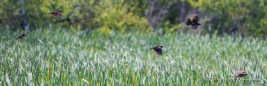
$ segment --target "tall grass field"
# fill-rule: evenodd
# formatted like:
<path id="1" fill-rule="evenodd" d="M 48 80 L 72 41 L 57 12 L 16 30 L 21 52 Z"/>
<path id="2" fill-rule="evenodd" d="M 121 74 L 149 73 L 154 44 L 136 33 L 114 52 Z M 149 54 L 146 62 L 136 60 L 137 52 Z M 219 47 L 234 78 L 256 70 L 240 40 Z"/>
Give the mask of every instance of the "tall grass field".
<path id="1" fill-rule="evenodd" d="M 232 37 L 228 36 L 222 37 L 205 35 L 175 34 L 168 34 L 160 35 L 152 33 L 131 32 L 119 33 L 113 32 L 106 34 L 96 32 L 81 31 L 61 29 L 40 29 L 29 31 L 26 38 L 15 40 L 17 36 L 21 35 L 24 31 L 14 31 L 4 30 L 0 31 L 0 85 L 3 86 L 267 86 L 267 41 L 256 38 L 250 38 Z M 149 49 L 158 45 L 163 45 L 163 56 L 157 56 L 154 51 Z M 233 77 L 238 70 L 244 70 L 249 74 L 244 77 Z"/>

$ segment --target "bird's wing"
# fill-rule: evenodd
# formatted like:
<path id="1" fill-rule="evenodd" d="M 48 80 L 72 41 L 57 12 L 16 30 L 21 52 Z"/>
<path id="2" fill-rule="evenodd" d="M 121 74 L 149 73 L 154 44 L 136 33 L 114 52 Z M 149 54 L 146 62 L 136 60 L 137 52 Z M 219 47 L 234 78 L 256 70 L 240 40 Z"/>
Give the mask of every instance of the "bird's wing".
<path id="1" fill-rule="evenodd" d="M 190 25 L 192 22 L 189 18 L 188 20 L 187 18 L 186 25 Z"/>
<path id="2" fill-rule="evenodd" d="M 198 23 L 199 19 L 196 13 L 193 18 L 192 22 L 196 24 Z"/>
<path id="3" fill-rule="evenodd" d="M 16 40 L 20 38 L 22 36 L 18 36 L 17 38 L 16 36 Z"/>
<path id="4" fill-rule="evenodd" d="M 158 55 L 162 55 L 162 49 L 157 49 L 156 52 Z"/>
<path id="5" fill-rule="evenodd" d="M 27 34 L 22 34 L 22 36 L 27 36 Z"/>
<path id="6" fill-rule="evenodd" d="M 62 17 L 62 14 L 61 13 L 56 16 Z"/>

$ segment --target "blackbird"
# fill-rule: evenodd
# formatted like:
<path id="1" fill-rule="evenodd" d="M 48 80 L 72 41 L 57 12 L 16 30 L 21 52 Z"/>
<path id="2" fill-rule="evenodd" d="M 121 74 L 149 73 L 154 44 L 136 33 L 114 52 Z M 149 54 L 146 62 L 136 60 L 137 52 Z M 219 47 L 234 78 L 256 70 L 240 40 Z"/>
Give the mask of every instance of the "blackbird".
<path id="1" fill-rule="evenodd" d="M 186 22 L 187 27 L 189 25 L 191 25 L 192 30 L 193 29 L 197 29 L 199 24 L 200 25 L 202 24 L 199 23 L 199 19 L 197 14 L 196 13 L 193 17 L 192 21 L 188 18 Z"/>
<path id="2" fill-rule="evenodd" d="M 156 46 L 152 48 L 149 49 L 153 49 L 156 53 L 158 55 L 162 55 L 163 54 L 162 51 L 163 46 Z"/>
<path id="3" fill-rule="evenodd" d="M 27 36 L 27 34 L 23 34 L 19 36 L 16 38 L 16 40 L 20 38 L 21 39 Z"/>
<path id="4" fill-rule="evenodd" d="M 61 12 L 62 14 L 62 11 L 54 11 L 50 13 L 47 14 L 52 14 L 52 16 L 57 17 L 61 17 L 62 16 Z"/>
<path id="5" fill-rule="evenodd" d="M 238 70 L 236 75 L 234 76 L 237 77 L 242 77 L 247 76 L 247 73 L 246 72 L 242 70 Z"/>

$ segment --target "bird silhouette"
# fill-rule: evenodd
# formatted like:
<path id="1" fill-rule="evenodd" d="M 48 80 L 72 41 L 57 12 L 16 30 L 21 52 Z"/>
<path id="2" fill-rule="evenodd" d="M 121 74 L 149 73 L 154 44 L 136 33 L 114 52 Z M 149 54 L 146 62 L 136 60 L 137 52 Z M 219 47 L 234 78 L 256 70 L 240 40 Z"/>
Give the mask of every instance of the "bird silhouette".
<path id="1" fill-rule="evenodd" d="M 62 11 L 54 11 L 50 13 L 47 14 L 52 14 L 52 16 L 57 17 L 61 17 L 62 16 L 61 12 L 62 14 Z"/>
<path id="2" fill-rule="evenodd" d="M 158 55 L 162 55 L 163 54 L 162 51 L 163 46 L 156 46 L 152 48 L 149 49 L 153 49 L 156 53 Z"/>
<path id="3" fill-rule="evenodd" d="M 16 40 L 20 38 L 21 39 L 27 36 L 27 34 L 23 34 L 19 36 L 16 38 Z"/>
<path id="4" fill-rule="evenodd" d="M 235 76 L 236 77 L 242 77 L 247 76 L 247 73 L 246 72 L 242 70 L 238 70 Z"/>
<path id="5" fill-rule="evenodd" d="M 199 24 L 200 25 L 202 24 L 199 23 L 199 19 L 197 14 L 194 14 L 193 19 L 191 20 L 188 18 L 186 22 L 187 27 L 189 25 L 191 25 L 192 30 L 193 29 L 197 29 Z"/>

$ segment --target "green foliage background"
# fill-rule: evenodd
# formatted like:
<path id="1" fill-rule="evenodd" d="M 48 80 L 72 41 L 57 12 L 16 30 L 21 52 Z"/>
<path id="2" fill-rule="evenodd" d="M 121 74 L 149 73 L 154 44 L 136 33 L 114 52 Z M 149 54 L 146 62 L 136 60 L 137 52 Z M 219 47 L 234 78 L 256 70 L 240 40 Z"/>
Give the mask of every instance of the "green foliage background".
<path id="1" fill-rule="evenodd" d="M 267 5 L 266 7 L 267 1 L 265 0 L 227 0 L 229 1 L 222 0 L 133 0 L 66 0 L 55 0 L 51 1 L 43 0 L 24 0 L 24 4 L 28 21 L 30 26 L 31 30 L 41 27 L 47 27 L 51 25 L 54 25 L 58 27 L 68 27 L 72 26 L 80 30 L 98 30 L 104 33 L 109 33 L 115 30 L 123 32 L 127 31 L 129 29 L 136 29 L 149 32 L 158 30 L 158 28 L 152 28 L 147 19 L 146 13 L 149 12 L 151 5 L 149 4 L 153 1 L 156 1 L 159 5 L 158 9 L 162 6 L 170 6 L 165 15 L 164 19 L 159 23 L 160 25 L 159 30 L 165 33 L 184 32 L 191 32 L 190 27 L 185 26 L 184 22 L 187 18 L 191 18 L 193 14 L 198 13 L 201 20 L 200 21 L 202 24 L 197 32 L 202 33 L 208 33 L 210 34 L 216 32 L 220 35 L 227 33 L 227 34 L 238 33 L 246 36 L 265 37 L 266 31 Z M 7 26 L 14 30 L 22 28 L 23 16 L 21 10 L 21 5 L 19 0 L 1 0 L 0 7 L 0 26 Z M 63 10 L 63 18 L 55 18 L 50 15 L 46 14 L 55 10 Z M 69 18 L 71 21 L 58 22 L 58 21 Z"/>
<path id="2" fill-rule="evenodd" d="M 167 33 L 161 36 L 153 33 L 139 32 L 126 33 L 116 32 L 111 32 L 110 35 L 103 35 L 96 32 L 90 33 L 83 31 L 79 31 L 74 28 L 70 30 L 62 29 L 46 28 L 44 29 L 37 29 L 28 33 L 27 37 L 16 41 L 14 37 L 22 33 L 20 32 L 13 32 L 7 29 L 0 32 L 0 85 L 3 86 L 14 85 L 18 86 L 23 85 L 27 85 L 31 86 L 40 85 L 48 86 L 53 85 L 60 85 L 64 86 L 68 85 L 75 86 L 82 86 L 86 85 L 95 86 L 121 86 L 138 85 L 150 86 L 167 85 L 190 86 L 194 85 L 209 86 L 219 85 L 228 86 L 248 86 L 261 86 L 267 84 L 267 78 L 266 74 L 267 62 L 267 42 L 258 38 L 248 37 L 244 39 L 241 37 L 228 37 L 230 36 L 220 37 L 215 35 L 211 36 L 207 35 L 202 36 L 198 35 L 180 34 L 173 34 Z M 163 45 L 163 56 L 157 56 L 154 51 L 148 49 L 156 45 Z M 241 78 L 233 77 L 237 70 L 244 70 L 249 74 L 245 77 Z"/>
<path id="3" fill-rule="evenodd" d="M 218 85 L 233 86 L 242 85 L 257 86 L 266 85 L 266 70 L 267 42 L 259 38 L 265 38 L 267 32 L 265 28 L 267 24 L 267 0 L 155 0 L 55 0 L 51 1 L 45 0 L 24 0 L 23 4 L 26 11 L 26 15 L 30 28 L 29 32 L 24 31 L 23 21 L 23 17 L 19 0 L 1 0 L 0 3 L 0 67 L 0 85 L 30 85 L 43 85 L 47 86 L 62 85 L 86 85 L 101 86 L 106 85 L 117 86 L 142 85 L 146 86 L 165 85 L 190 85 L 200 85 L 209 86 Z M 185 20 L 192 17 L 196 12 L 199 16 L 201 25 L 198 30 L 193 30 L 184 24 Z M 162 16 L 162 20 L 155 22 L 160 26 L 154 29 L 148 15 L 151 11 L 152 3 L 156 3 L 152 19 L 156 19 Z M 150 48 L 157 45 L 163 45 L 164 56 L 158 57 Z M 238 70 L 243 70 L 247 71 L 249 75 L 243 78 L 233 78 L 232 76 Z M 53 17 L 47 13 L 60 9 L 63 13 L 63 17 Z M 20 40 L 13 40 L 22 33 L 28 33 L 27 37 Z M 163 11 L 167 11 L 164 15 L 154 16 Z M 158 10 L 166 6 L 169 9 Z M 224 34 L 232 35 L 236 37 L 225 36 Z"/>

